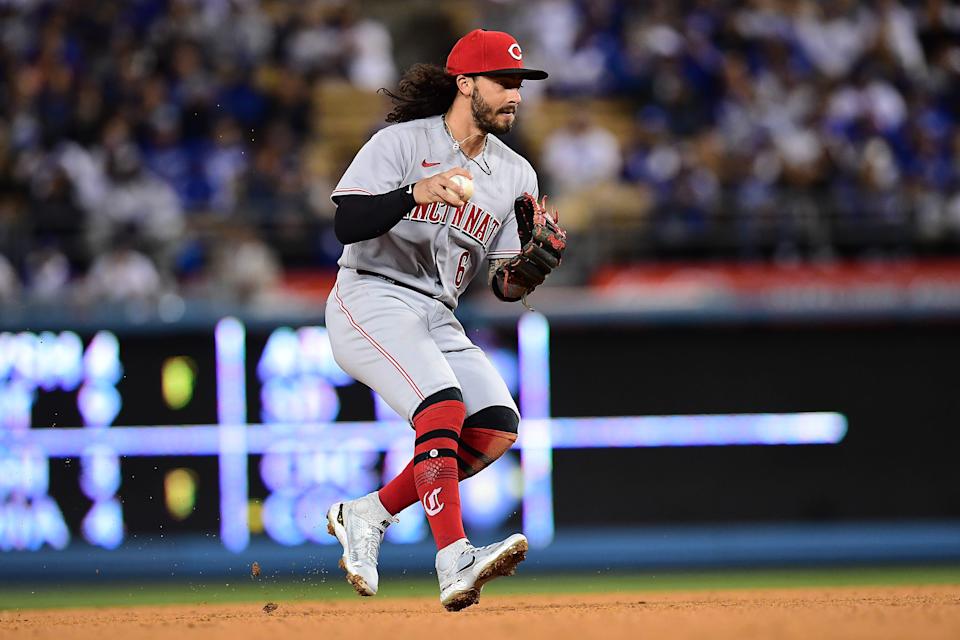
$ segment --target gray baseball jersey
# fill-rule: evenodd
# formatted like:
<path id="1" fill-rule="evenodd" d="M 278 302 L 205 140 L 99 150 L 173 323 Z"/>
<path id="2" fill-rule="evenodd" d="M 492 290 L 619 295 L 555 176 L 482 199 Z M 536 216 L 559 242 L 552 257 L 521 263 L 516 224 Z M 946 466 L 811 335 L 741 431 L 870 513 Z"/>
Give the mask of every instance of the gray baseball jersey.
<path id="1" fill-rule="evenodd" d="M 377 391 L 394 410 L 409 420 L 424 398 L 445 388 L 460 388 L 469 416 L 489 406 L 507 406 L 517 411 L 508 388 L 482 351 L 471 343 L 452 311 L 466 285 L 485 268 L 485 260 L 511 257 L 521 250 L 512 203 L 525 191 L 538 196 L 536 175 L 529 163 L 490 134 L 480 164 L 490 169 L 489 175 L 455 148 L 439 116 L 392 125 L 375 134 L 359 152 L 331 196 L 382 194 L 455 167 L 464 167 L 474 176 L 474 196 L 460 209 L 441 203 L 418 205 L 388 232 L 376 238 L 347 245 L 339 262 L 342 267 L 326 305 L 326 323 L 335 359 L 345 372 Z M 418 290 L 414 291 L 356 270 L 379 274 Z"/>
<path id="2" fill-rule="evenodd" d="M 382 194 L 455 167 L 462 167 L 473 175 L 475 194 L 463 207 L 456 208 L 441 202 L 417 206 L 386 234 L 346 246 L 339 262 L 342 267 L 372 271 L 428 293 L 453 309 L 460 294 L 477 273 L 485 270 L 484 258 L 493 259 L 514 256 L 520 249 L 513 203 L 525 191 L 538 196 L 536 174 L 528 162 L 492 135 L 487 136 L 486 150 L 476 159 L 485 168 L 489 164 L 490 176 L 453 146 L 440 115 L 390 126 L 376 133 L 358 153 L 331 196 Z"/>

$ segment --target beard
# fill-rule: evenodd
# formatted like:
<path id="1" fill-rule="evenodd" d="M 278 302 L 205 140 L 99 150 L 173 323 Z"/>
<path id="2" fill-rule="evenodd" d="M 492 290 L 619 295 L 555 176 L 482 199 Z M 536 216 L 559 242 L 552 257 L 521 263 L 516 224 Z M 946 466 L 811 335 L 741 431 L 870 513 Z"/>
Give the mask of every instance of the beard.
<path id="1" fill-rule="evenodd" d="M 497 116 L 501 113 L 515 113 L 516 107 L 512 106 L 496 111 L 482 98 L 478 90 L 475 88 L 471 95 L 471 108 L 473 117 L 479 129 L 485 133 L 500 134 L 500 135 L 508 133 L 512 128 L 515 119 L 509 119 L 504 123 L 497 122 Z"/>

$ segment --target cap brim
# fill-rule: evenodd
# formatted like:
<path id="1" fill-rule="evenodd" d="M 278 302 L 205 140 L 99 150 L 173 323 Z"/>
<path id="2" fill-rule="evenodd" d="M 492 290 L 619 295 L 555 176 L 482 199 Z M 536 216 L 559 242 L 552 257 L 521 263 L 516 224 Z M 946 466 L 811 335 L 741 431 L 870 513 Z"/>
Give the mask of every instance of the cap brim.
<path id="1" fill-rule="evenodd" d="M 522 68 L 510 68 L 504 69 L 494 70 L 476 73 L 471 75 L 498 76 L 513 76 L 531 80 L 542 80 L 548 78 L 548 73 L 541 70 Z"/>

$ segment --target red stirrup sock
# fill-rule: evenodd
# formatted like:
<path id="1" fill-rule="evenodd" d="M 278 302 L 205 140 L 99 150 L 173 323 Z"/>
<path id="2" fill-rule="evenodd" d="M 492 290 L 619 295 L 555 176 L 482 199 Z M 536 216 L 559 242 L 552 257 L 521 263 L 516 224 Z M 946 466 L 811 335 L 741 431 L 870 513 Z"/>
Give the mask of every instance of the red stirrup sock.
<path id="1" fill-rule="evenodd" d="M 459 477 L 461 480 L 471 477 L 494 462 L 510 449 L 517 439 L 517 434 L 496 429 L 491 429 L 473 427 L 462 429 L 460 437 L 460 446 L 458 452 L 461 461 Z"/>
<path id="2" fill-rule="evenodd" d="M 427 516 L 438 550 L 466 536 L 462 523 L 459 488 L 457 453 L 459 436 L 466 413 L 464 402 L 455 400 L 445 400 L 431 405 L 419 412 L 413 419 L 416 436 L 413 464 L 414 481 L 419 499 Z"/>
<path id="3" fill-rule="evenodd" d="M 461 430 L 460 442 L 458 450 L 459 480 L 463 480 L 474 475 L 501 457 L 516 442 L 517 434 L 493 429 L 472 428 Z M 396 515 L 420 499 L 414 479 L 414 465 L 411 460 L 396 477 L 379 490 L 379 497 L 383 505 L 391 515 Z"/>
<path id="4" fill-rule="evenodd" d="M 419 497 L 414 479 L 414 464 L 412 459 L 396 477 L 379 490 L 378 494 L 382 504 L 391 515 L 397 515 L 406 508 L 419 501 Z"/>

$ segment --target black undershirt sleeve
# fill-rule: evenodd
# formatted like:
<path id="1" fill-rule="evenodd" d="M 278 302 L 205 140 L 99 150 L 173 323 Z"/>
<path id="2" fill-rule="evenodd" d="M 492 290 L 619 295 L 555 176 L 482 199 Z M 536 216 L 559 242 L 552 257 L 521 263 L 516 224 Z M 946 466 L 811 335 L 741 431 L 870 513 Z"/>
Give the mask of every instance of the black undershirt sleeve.
<path id="1" fill-rule="evenodd" d="M 379 195 L 346 195 L 335 198 L 337 209 L 335 215 L 334 228 L 337 239 L 345 245 L 377 237 L 385 233 L 398 223 L 400 219 L 417 205 L 411 188 L 409 194 L 407 185 L 393 191 Z"/>

